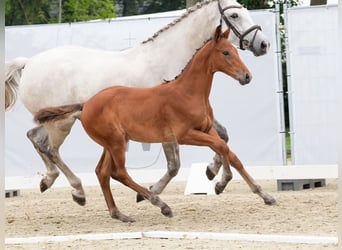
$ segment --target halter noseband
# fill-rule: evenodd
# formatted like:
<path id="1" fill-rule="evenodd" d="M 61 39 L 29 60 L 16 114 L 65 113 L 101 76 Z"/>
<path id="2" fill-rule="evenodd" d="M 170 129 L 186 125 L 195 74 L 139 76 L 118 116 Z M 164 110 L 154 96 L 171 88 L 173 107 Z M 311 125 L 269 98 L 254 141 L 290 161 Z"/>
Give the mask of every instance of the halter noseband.
<path id="1" fill-rule="evenodd" d="M 243 33 L 241 34 L 238 30 L 228 19 L 224 14 L 225 11 L 232 8 L 242 8 L 242 6 L 236 5 L 230 6 L 223 8 L 222 7 L 220 3 L 220 0 L 218 0 L 218 6 L 221 16 L 220 22 L 222 22 L 222 18 L 226 24 L 234 33 L 240 40 L 240 48 L 241 50 L 245 50 L 243 43 L 245 36 L 247 35 L 254 30 L 256 30 L 254 34 L 253 38 L 251 42 L 251 45 L 253 45 L 256 35 L 258 30 L 262 30 L 260 26 L 258 25 L 254 25 L 249 28 Z"/>

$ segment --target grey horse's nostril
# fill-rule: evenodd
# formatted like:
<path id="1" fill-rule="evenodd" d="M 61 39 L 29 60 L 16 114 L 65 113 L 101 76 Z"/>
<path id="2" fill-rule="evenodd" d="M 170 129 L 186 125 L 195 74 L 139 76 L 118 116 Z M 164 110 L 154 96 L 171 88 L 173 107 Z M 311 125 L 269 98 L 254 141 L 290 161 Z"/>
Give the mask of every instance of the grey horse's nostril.
<path id="1" fill-rule="evenodd" d="M 265 50 L 266 49 L 269 47 L 269 43 L 265 41 L 262 41 L 261 44 L 261 49 Z"/>

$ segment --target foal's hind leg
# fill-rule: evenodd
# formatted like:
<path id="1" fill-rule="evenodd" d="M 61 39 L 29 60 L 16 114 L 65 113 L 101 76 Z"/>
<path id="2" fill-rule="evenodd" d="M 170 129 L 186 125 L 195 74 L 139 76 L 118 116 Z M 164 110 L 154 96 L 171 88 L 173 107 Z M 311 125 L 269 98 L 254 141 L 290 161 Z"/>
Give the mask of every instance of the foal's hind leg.
<path id="1" fill-rule="evenodd" d="M 211 180 L 218 174 L 219 170 L 222 165 L 222 159 L 220 155 L 216 153 L 213 159 L 215 161 L 211 163 L 207 166 L 206 174 L 208 179 Z M 213 126 L 217 132 L 221 139 L 222 139 L 226 142 L 224 143 L 228 143 L 229 138 L 228 135 L 226 128 L 222 125 L 215 119 L 214 122 Z M 229 178 L 229 175 L 231 180 L 232 176 L 232 173 L 229 167 L 226 167 L 223 174 L 222 179 Z"/>
<path id="2" fill-rule="evenodd" d="M 156 183 L 149 188 L 150 191 L 154 194 L 160 194 L 165 188 L 172 178 L 176 176 L 178 172 L 180 167 L 179 152 L 179 145 L 175 142 L 164 142 L 163 144 L 162 142 L 163 149 L 166 157 L 167 163 L 167 171 L 163 177 Z M 137 197 L 137 202 L 144 200 L 144 197 L 140 194 L 138 192 Z"/>
<path id="3" fill-rule="evenodd" d="M 114 164 L 109 152 L 105 150 L 104 150 L 101 157 L 99 162 L 96 168 L 96 174 L 98 178 L 99 182 L 105 198 L 110 215 L 112 218 L 117 219 L 123 222 L 134 222 L 135 220 L 121 213 L 117 207 L 116 206 L 110 187 L 110 179 L 112 171 L 114 168 L 113 164 Z"/>
<path id="4" fill-rule="evenodd" d="M 151 192 L 147 189 L 141 186 L 134 181 L 128 174 L 125 165 L 125 143 L 122 143 L 122 146 L 120 146 L 119 137 L 113 137 L 116 145 L 111 145 L 109 149 L 113 162 L 112 177 L 137 192 L 144 196 L 144 198 L 150 201 L 154 205 L 160 208 L 162 214 L 168 217 L 172 217 L 173 215 L 171 210 L 169 206 L 165 203 L 156 195 Z"/>

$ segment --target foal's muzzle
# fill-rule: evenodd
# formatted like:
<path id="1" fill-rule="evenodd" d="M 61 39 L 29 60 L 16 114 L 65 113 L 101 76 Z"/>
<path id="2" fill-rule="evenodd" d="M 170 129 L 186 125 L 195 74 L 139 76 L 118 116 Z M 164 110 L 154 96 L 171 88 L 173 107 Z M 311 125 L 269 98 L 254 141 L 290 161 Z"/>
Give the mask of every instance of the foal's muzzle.
<path id="1" fill-rule="evenodd" d="M 242 72 L 239 76 L 238 78 L 239 82 L 241 85 L 245 85 L 249 83 L 252 79 L 252 76 L 250 72 Z"/>

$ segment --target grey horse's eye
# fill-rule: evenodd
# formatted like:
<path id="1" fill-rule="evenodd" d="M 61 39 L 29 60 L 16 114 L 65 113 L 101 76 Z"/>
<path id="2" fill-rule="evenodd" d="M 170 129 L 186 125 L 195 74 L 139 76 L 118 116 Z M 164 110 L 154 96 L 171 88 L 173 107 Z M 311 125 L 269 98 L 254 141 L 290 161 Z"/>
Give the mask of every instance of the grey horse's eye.
<path id="1" fill-rule="evenodd" d="M 238 14 L 237 13 L 233 13 L 230 17 L 234 19 L 238 18 Z"/>
<path id="2" fill-rule="evenodd" d="M 226 56 L 230 55 L 229 54 L 229 52 L 227 51 L 223 51 L 222 54 Z"/>

